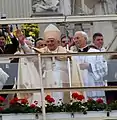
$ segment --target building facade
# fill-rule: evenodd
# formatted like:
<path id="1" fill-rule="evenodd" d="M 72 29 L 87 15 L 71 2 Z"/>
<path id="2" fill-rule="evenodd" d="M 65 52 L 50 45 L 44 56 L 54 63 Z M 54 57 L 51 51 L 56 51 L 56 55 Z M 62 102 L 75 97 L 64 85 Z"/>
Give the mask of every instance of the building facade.
<path id="1" fill-rule="evenodd" d="M 1 15 L 4 14 L 6 14 L 6 17 L 9 18 L 17 18 L 30 17 L 32 12 L 31 4 L 32 6 L 31 0 L 0 0 L 0 11 Z"/>
<path id="2" fill-rule="evenodd" d="M 59 11 L 63 11 L 63 14 L 66 15 L 99 15 L 112 14 L 116 14 L 117 12 L 117 0 L 60 0 L 60 8 L 63 8 Z M 42 0 L 0 0 L 0 15 L 5 14 L 7 18 L 18 18 L 31 17 L 33 13 L 32 7 L 34 2 L 39 2 Z M 112 43 L 111 42 L 115 37 L 117 33 L 117 23 L 107 22 L 97 22 L 93 23 L 93 25 L 89 23 L 89 24 L 80 24 L 70 25 L 72 26 L 67 29 L 70 31 L 70 35 L 73 35 L 76 30 L 83 30 L 87 32 L 89 36 L 91 42 L 92 38 L 92 34 L 96 32 L 100 32 L 104 34 L 105 42 L 105 46 L 107 46 Z M 115 40 L 114 43 L 110 49 L 110 50 L 114 50 L 116 47 L 115 45 L 117 44 L 116 42 L 117 40 Z M 44 29 L 46 25 L 39 25 L 43 28 L 41 29 L 44 30 Z M 48 0 L 46 0 L 50 2 L 52 1 L 54 4 L 55 0 Z M 62 28 L 62 31 L 65 32 L 63 29 L 65 28 L 63 27 L 59 27 Z M 42 30 L 40 34 L 42 36 L 43 31 Z M 63 5 L 66 5 L 64 8 Z M 70 9 L 67 11 L 65 10 Z M 64 3 L 68 2 L 67 3 L 67 4 Z M 70 6 L 71 3 L 71 8 Z M 67 9 L 62 9 L 65 8 Z"/>

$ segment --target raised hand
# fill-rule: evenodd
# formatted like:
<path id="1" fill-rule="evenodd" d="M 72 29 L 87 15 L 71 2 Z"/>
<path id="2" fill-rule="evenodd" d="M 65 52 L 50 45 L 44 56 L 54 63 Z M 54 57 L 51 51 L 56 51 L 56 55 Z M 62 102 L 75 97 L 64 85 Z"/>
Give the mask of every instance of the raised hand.
<path id="1" fill-rule="evenodd" d="M 24 39 L 25 41 L 25 36 L 23 34 L 21 30 L 17 29 L 16 32 L 16 36 L 18 39 L 21 45 L 24 45 L 25 43 Z"/>

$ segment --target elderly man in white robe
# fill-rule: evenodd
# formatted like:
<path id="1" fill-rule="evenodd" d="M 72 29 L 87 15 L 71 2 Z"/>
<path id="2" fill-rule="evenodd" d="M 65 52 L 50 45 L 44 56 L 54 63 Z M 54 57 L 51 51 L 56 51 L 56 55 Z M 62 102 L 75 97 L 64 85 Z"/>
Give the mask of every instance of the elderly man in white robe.
<path id="1" fill-rule="evenodd" d="M 77 62 L 80 66 L 81 71 L 82 69 L 82 74 L 84 85 L 85 86 L 89 87 L 94 86 L 104 86 L 104 84 L 103 79 L 100 78 L 103 78 L 107 73 L 107 66 L 105 61 L 102 60 L 104 60 L 102 55 L 86 55 L 88 56 L 82 55 L 84 56 L 78 56 L 74 57 Z M 74 41 L 77 46 L 77 52 L 100 52 L 96 47 L 92 45 L 88 46 L 87 45 L 88 36 L 85 32 L 81 31 L 77 31 L 74 36 Z M 104 91 L 89 91 L 85 93 L 87 94 L 86 95 L 87 99 L 90 98 L 96 99 L 99 98 L 104 98 L 105 101 L 105 95 Z"/>
<path id="2" fill-rule="evenodd" d="M 14 86 L 14 88 L 21 89 L 29 89 L 40 88 L 40 78 L 38 70 L 36 68 L 34 62 L 35 64 L 35 59 L 37 59 L 37 56 L 33 57 L 23 57 L 15 60 L 18 61 L 18 77 Z M 32 42 L 28 40 L 27 40 L 21 31 L 21 30 L 18 29 L 16 32 L 16 35 L 20 43 L 19 49 L 15 54 L 15 55 L 20 54 L 30 53 L 34 53 L 34 50 L 33 52 L 31 48 Z M 23 92 L 25 93 L 17 93 L 17 97 L 21 99 L 27 99 L 30 104 L 33 103 L 35 102 L 33 101 L 38 101 L 38 105 L 41 105 L 41 94 L 39 93 L 27 93 Z M 37 60 L 36 62 L 38 62 Z"/>
<path id="3" fill-rule="evenodd" d="M 49 57 L 51 58 L 47 58 L 43 59 L 43 66 L 44 64 L 43 71 L 43 77 L 44 87 L 48 87 L 52 88 L 57 87 L 69 87 L 69 82 L 68 75 L 67 64 L 66 59 L 67 61 L 66 57 Z M 44 39 L 46 42 L 47 46 L 41 49 L 39 49 L 39 52 L 44 53 L 67 53 L 67 50 L 61 46 L 59 46 L 60 42 L 60 38 L 61 34 L 60 30 L 55 26 L 52 24 L 48 25 L 44 32 Z M 50 94 L 54 97 L 56 103 L 57 103 L 59 99 L 63 99 L 66 103 L 68 101 L 70 96 L 68 92 L 54 92 Z"/>

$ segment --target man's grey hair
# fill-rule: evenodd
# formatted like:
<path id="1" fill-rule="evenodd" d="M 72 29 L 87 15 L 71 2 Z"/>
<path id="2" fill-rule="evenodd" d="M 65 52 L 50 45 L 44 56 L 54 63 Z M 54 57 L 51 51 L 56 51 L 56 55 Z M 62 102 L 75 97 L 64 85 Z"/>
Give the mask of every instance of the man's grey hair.
<path id="1" fill-rule="evenodd" d="M 87 33 L 83 31 L 77 31 L 76 30 L 75 35 L 80 33 L 81 34 L 83 35 L 87 42 L 89 38 L 88 37 Z"/>

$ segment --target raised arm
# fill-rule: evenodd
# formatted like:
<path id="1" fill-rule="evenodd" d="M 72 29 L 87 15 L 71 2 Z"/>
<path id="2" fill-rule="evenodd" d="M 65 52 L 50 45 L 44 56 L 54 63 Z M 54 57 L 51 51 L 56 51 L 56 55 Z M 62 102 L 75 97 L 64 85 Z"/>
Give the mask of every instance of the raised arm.
<path id="1" fill-rule="evenodd" d="M 32 49 L 30 49 L 28 45 L 25 43 L 25 39 L 26 39 L 22 32 L 20 32 L 22 31 L 18 29 L 16 32 L 16 35 L 18 39 L 20 44 L 21 44 L 21 48 L 23 49 L 24 53 L 29 54 L 33 53 Z"/>

